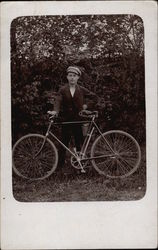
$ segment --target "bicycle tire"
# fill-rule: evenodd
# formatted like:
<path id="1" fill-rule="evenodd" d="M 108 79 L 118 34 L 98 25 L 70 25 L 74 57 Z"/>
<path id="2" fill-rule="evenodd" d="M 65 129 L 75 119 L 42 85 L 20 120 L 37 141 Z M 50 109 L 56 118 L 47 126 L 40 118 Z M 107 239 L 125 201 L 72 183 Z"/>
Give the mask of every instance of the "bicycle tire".
<path id="1" fill-rule="evenodd" d="M 104 158 L 93 159 L 91 160 L 92 164 L 96 171 L 103 175 L 107 176 L 109 178 L 122 178 L 130 176 L 132 174 L 136 171 L 140 164 L 141 158 L 141 152 L 140 147 L 138 143 L 135 138 L 126 132 L 119 130 L 113 130 L 106 132 L 99 136 L 94 142 L 91 149 L 91 157 L 96 157 L 100 156 Z M 110 148 L 105 141 L 108 141 L 112 149 L 115 153 L 114 155 L 110 149 Z M 107 154 L 112 155 L 108 157 L 103 157 Z"/>
<path id="2" fill-rule="evenodd" d="M 41 147 L 45 137 L 43 135 L 37 134 L 29 134 L 22 137 L 14 144 L 12 152 L 12 163 L 14 172 L 19 176 L 26 179 L 35 180 L 42 180 L 50 176 L 55 170 L 57 166 L 58 159 L 58 155 L 57 150 L 55 146 L 51 140 L 47 138 L 45 142 L 44 146 L 39 154 L 37 155 Z"/>

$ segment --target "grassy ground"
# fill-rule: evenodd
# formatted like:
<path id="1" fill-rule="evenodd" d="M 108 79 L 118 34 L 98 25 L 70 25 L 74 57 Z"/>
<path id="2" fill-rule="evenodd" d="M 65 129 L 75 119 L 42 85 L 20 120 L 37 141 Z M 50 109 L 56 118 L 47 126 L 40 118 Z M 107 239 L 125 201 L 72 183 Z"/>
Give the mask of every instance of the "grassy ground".
<path id="1" fill-rule="evenodd" d="M 33 181 L 25 180 L 13 174 L 13 194 L 15 199 L 22 202 L 44 202 L 67 201 L 115 201 L 119 200 L 125 201 L 142 199 L 145 194 L 146 188 L 146 172 L 145 151 L 145 147 L 142 147 L 142 158 L 140 166 L 136 172 L 132 175 L 126 178 L 120 179 L 108 179 L 104 176 L 99 175 L 93 168 L 89 169 L 86 174 L 79 173 L 68 164 L 56 174 L 55 173 L 46 179 L 39 181 Z"/>

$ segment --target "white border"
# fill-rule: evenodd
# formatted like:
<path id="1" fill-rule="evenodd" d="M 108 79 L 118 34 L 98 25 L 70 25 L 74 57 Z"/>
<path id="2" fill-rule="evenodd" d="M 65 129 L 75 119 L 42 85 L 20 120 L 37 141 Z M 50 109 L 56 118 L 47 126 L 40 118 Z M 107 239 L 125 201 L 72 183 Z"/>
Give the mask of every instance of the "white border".
<path id="1" fill-rule="evenodd" d="M 1 202 L 1 249 L 67 249 L 106 248 L 153 248 L 157 246 L 157 144 L 156 140 L 157 136 L 157 32 L 156 26 L 157 22 L 156 15 L 157 6 L 155 1 L 72 1 L 68 2 L 44 1 L 32 1 L 28 2 L 2 2 L 1 5 Z M 43 15 L 58 15 L 61 14 L 67 15 L 84 14 L 134 14 L 139 16 L 143 19 L 145 30 L 145 75 L 146 87 L 147 141 L 147 191 L 145 197 L 139 201 L 119 202 L 82 202 L 22 203 L 18 202 L 13 198 L 12 193 L 11 158 L 11 121 L 10 64 L 10 25 L 12 20 L 18 16 Z"/>

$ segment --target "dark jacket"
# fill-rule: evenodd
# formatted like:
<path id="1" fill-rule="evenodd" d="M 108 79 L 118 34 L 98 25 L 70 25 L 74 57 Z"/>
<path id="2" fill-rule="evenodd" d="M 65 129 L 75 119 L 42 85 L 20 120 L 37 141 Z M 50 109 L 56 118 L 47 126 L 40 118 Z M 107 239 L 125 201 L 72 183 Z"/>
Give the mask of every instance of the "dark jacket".
<path id="1" fill-rule="evenodd" d="M 64 120 L 70 121 L 71 120 L 78 120 L 79 118 L 79 113 L 83 108 L 83 104 L 87 104 L 88 108 L 86 109 L 91 109 L 94 103 L 95 105 L 98 99 L 97 95 L 85 88 L 81 86 L 77 85 L 75 91 L 73 98 L 70 92 L 70 89 L 68 84 L 67 84 L 59 90 L 59 94 L 57 98 L 54 106 L 54 110 L 60 113 Z"/>

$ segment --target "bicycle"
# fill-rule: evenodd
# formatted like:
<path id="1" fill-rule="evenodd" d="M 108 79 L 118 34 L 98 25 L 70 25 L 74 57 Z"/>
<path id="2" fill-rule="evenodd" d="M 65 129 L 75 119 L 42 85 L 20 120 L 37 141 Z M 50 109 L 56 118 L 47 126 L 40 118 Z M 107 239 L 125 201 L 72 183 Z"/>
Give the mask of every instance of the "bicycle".
<path id="1" fill-rule="evenodd" d="M 87 166 L 87 162 L 90 162 L 94 168 L 98 173 L 107 177 L 108 178 L 122 178 L 127 177 L 134 173 L 140 165 L 141 157 L 141 152 L 139 144 L 134 137 L 126 132 L 119 130 L 112 130 L 102 133 L 95 120 L 98 116 L 98 111 L 88 111 L 81 111 L 80 116 L 87 119 L 87 120 L 68 122 L 56 122 L 54 116 L 49 117 L 50 121 L 45 135 L 37 134 L 29 134 L 22 137 L 17 141 L 13 147 L 12 160 L 13 158 L 13 170 L 17 175 L 26 179 L 35 180 L 41 180 L 46 178 L 56 171 L 58 160 L 58 152 L 56 147 L 51 138 L 53 138 L 64 147 L 71 155 L 71 165 L 75 168 L 80 169 L 81 173 L 86 173 L 85 169 Z M 52 131 L 52 125 L 62 125 L 70 123 L 79 123 L 81 124 L 88 123 L 88 130 L 86 135 L 80 152 L 77 152 L 75 148 L 73 150 L 65 146 L 62 142 Z M 90 156 L 87 155 L 87 149 L 95 129 L 100 135 L 95 139 L 91 147 Z"/>

